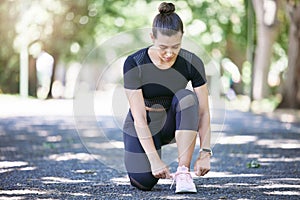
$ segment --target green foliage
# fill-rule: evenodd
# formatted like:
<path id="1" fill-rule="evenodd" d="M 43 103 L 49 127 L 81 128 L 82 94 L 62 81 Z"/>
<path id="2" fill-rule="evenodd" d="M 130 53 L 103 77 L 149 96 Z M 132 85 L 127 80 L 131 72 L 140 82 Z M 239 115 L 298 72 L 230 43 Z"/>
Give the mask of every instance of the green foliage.
<path id="1" fill-rule="evenodd" d="M 251 162 L 247 163 L 247 168 L 260 168 L 261 165 L 260 164 L 257 160 L 252 160 Z"/>
<path id="2" fill-rule="evenodd" d="M 203 32 L 200 33 L 193 36 L 198 43 L 204 46 L 206 50 L 210 52 L 214 59 L 220 60 L 223 57 L 228 57 L 233 60 L 236 59 L 232 56 L 245 56 L 247 45 L 247 27 L 246 8 L 244 2 L 241 0 L 236 0 L 232 1 L 228 0 L 221 0 L 215 1 L 207 0 L 199 1 L 195 0 L 188 1 L 193 15 L 193 19 L 188 26 L 192 24 L 196 20 L 201 20 L 206 27 Z M 237 48 L 240 55 L 231 55 L 232 47 Z M 221 52 L 217 54 L 216 52 Z"/>
<path id="3" fill-rule="evenodd" d="M 28 44 L 29 53 L 31 57 L 36 58 L 38 54 L 41 50 L 45 50 L 55 57 L 56 61 L 67 63 L 75 60 L 81 62 L 91 51 L 94 48 L 105 41 L 112 36 L 124 31 L 129 31 L 138 28 L 145 28 L 151 27 L 153 17 L 158 13 L 157 8 L 161 1 L 138 0 L 78 0 L 74 1 L 62 0 L 54 0 L 50 1 L 42 0 L 30 0 L 18 1 L 0 1 L 0 39 L 1 43 L 0 56 L 0 92 L 11 93 L 16 93 L 18 90 L 19 68 L 19 52 L 21 47 L 24 42 Z M 244 61 L 247 60 L 246 55 L 247 49 L 252 40 L 248 34 L 248 24 L 247 10 L 250 0 L 193 0 L 181 1 L 173 1 L 176 6 L 176 11 L 180 15 L 184 22 L 186 35 L 190 37 L 205 49 L 213 59 L 220 61 L 225 57 L 229 58 L 239 67 L 241 72 L 247 72 L 244 76 L 246 78 L 243 82 L 249 86 L 249 67 L 242 69 Z M 288 27 L 286 18 L 283 11 L 279 14 L 279 19 L 283 22 L 282 31 L 278 43 L 286 51 L 287 49 L 287 41 L 288 37 L 287 32 Z"/>
<path id="4" fill-rule="evenodd" d="M 14 24 L 15 20 L 13 12 L 11 10 L 11 6 L 9 2 L 5 1 L 1 1 L 0 6 L 0 39 L 1 43 L 0 54 L 0 93 L 5 93 L 9 92 L 16 93 L 18 90 L 18 81 L 19 71 L 17 67 L 19 63 L 19 59 L 14 51 L 13 46 L 13 41 L 16 35 L 14 28 Z"/>

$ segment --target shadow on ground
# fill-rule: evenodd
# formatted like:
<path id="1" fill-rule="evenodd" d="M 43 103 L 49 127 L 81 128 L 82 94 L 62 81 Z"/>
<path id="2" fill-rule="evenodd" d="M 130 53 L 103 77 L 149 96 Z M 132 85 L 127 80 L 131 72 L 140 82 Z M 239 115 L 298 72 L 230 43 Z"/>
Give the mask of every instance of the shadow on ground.
<path id="1" fill-rule="evenodd" d="M 110 117 L 98 117 L 97 122 L 104 134 L 98 134 L 89 130 L 89 123 L 78 135 L 73 118 L 64 116 L 30 117 L 18 117 L 0 118 L 0 199 L 121 199 L 300 199 L 300 174 L 299 170 L 300 158 L 300 124 L 284 122 L 261 115 L 233 111 L 227 111 L 225 123 L 222 130 L 213 130 L 221 133 L 215 146 L 211 172 L 206 177 L 194 179 L 198 190 L 198 194 L 174 194 L 174 189 L 169 189 L 172 180 L 163 180 L 150 192 L 138 191 L 130 186 L 122 165 L 122 134 L 119 128 L 115 126 Z M 248 168 L 251 161 L 257 162 L 261 167 L 255 168 Z M 169 164 L 172 172 L 176 169 L 176 161 Z"/>

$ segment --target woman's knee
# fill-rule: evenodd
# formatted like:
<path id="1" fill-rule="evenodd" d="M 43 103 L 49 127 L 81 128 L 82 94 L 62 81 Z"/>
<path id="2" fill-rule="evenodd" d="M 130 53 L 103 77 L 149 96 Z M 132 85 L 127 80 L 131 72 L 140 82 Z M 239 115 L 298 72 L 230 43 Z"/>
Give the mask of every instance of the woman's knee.
<path id="1" fill-rule="evenodd" d="M 179 111 L 183 110 L 187 108 L 193 107 L 198 108 L 199 103 L 198 102 L 197 95 L 196 97 L 195 93 L 190 90 L 186 89 L 182 89 L 175 93 L 175 99 L 177 106 L 176 105 L 176 110 Z"/>
<path id="2" fill-rule="evenodd" d="M 198 129 L 199 121 L 199 104 L 198 99 L 195 93 L 189 90 L 185 89 L 181 90 L 179 90 L 175 95 L 173 108 L 176 110 L 176 130 L 196 130 Z"/>
<path id="3" fill-rule="evenodd" d="M 148 191 L 149 191 L 157 184 L 158 180 L 158 179 L 154 177 L 151 173 L 138 173 L 136 174 L 128 173 L 131 185 L 141 190 Z"/>
<path id="4" fill-rule="evenodd" d="M 125 151 L 125 166 L 132 186 L 133 186 L 141 190 L 151 190 L 156 183 L 157 183 L 158 179 L 153 176 L 151 171 L 151 167 L 146 154 L 144 153 L 136 153 Z"/>

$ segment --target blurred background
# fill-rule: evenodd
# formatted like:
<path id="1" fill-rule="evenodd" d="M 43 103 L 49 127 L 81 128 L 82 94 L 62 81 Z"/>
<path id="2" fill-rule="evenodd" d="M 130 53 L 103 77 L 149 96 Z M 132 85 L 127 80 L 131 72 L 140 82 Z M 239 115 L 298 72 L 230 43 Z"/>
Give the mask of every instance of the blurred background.
<path id="1" fill-rule="evenodd" d="M 175 4 L 177 13 L 183 19 L 185 30 L 185 36 L 191 39 L 205 50 L 210 58 L 216 63 L 222 85 L 218 95 L 226 100 L 228 107 L 245 111 L 264 112 L 271 112 L 278 108 L 300 109 L 300 0 L 188 0 L 186 1 L 169 1 Z M 104 43 L 113 36 L 125 31 L 129 31 L 140 28 L 151 27 L 152 20 L 158 12 L 157 7 L 163 1 L 134 0 L 2 0 L 0 4 L 0 98 L 6 98 L 12 96 L 37 99 L 73 99 L 76 80 L 84 60 L 94 48 Z M 97 64 L 97 68 L 106 67 Z"/>

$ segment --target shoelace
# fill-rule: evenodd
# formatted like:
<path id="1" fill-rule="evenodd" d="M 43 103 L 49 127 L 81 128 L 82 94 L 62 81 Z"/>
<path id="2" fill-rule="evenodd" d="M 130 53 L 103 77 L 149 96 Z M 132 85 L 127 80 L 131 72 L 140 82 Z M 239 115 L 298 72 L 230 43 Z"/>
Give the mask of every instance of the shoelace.
<path id="1" fill-rule="evenodd" d="M 185 174 L 191 177 L 191 176 L 190 172 L 177 172 L 173 174 L 171 174 L 171 176 L 173 180 L 171 184 L 170 188 L 171 190 L 175 182 L 177 176 L 183 174 Z"/>

